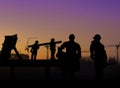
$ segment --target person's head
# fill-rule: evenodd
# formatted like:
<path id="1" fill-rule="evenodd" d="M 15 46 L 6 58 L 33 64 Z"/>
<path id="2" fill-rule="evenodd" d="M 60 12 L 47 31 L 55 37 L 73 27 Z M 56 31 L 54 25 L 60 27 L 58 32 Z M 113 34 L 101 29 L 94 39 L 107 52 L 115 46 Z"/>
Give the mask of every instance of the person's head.
<path id="1" fill-rule="evenodd" d="M 96 34 L 93 38 L 95 40 L 100 41 L 101 37 L 100 34 Z"/>
<path id="2" fill-rule="evenodd" d="M 37 40 L 36 39 L 35 44 L 38 44 L 40 42 Z"/>
<path id="3" fill-rule="evenodd" d="M 54 42 L 56 40 L 53 38 L 51 38 L 51 42 Z"/>
<path id="4" fill-rule="evenodd" d="M 69 40 L 72 41 L 74 41 L 75 37 L 75 35 L 74 34 L 70 34 L 69 36 Z"/>

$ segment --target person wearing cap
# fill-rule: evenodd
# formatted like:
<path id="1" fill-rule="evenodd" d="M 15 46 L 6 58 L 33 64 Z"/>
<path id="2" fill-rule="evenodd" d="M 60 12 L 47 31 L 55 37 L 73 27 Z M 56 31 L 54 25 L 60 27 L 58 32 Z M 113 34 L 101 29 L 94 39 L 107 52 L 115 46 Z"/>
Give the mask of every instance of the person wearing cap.
<path id="1" fill-rule="evenodd" d="M 69 37 L 69 41 L 64 42 L 60 47 L 61 51 L 65 52 L 66 53 L 64 62 L 62 63 L 64 63 L 63 67 L 64 65 L 63 69 L 64 67 L 63 71 L 63 75 L 64 79 L 70 79 L 70 80 L 74 78 L 74 72 L 81 70 L 80 69 L 80 63 L 81 53 L 81 49 L 80 45 L 76 42 L 75 41 L 75 35 L 74 34 L 70 34 Z M 66 49 L 65 50 L 65 51 L 62 50 Z"/>
<path id="2" fill-rule="evenodd" d="M 39 48 L 39 44 L 37 43 L 39 43 L 37 39 L 33 45 L 32 44 L 31 53 L 31 60 L 36 60 L 37 54 L 37 52 Z"/>
<path id="3" fill-rule="evenodd" d="M 94 38 L 93 36 L 93 41 L 91 42 L 90 49 L 90 56 L 91 58 L 94 62 L 95 70 L 95 75 L 97 76 L 95 76 L 97 80 L 99 80 L 103 79 L 104 74 L 103 69 L 105 67 L 106 67 L 107 56 L 106 51 L 103 44 L 100 42 L 101 38 L 100 34 L 95 34 Z"/>

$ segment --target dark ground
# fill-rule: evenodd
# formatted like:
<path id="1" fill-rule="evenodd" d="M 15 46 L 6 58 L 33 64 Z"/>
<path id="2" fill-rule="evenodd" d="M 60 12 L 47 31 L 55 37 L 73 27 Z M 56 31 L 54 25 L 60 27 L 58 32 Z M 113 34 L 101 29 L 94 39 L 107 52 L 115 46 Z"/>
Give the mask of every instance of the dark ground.
<path id="1" fill-rule="evenodd" d="M 44 70 L 45 71 L 44 67 L 15 67 L 15 72 L 14 79 L 17 80 L 45 80 L 45 74 Z M 94 80 L 95 76 L 94 70 L 94 66 L 93 62 L 87 61 L 81 61 L 81 70 L 75 73 L 74 81 L 75 80 Z M 107 66 L 104 70 L 104 80 L 119 80 L 120 78 L 120 64 L 114 64 Z M 59 67 L 51 67 L 50 76 L 50 80 L 62 80 L 62 73 Z M 11 80 L 10 73 L 10 67 L 1 67 L 0 70 L 0 80 Z"/>

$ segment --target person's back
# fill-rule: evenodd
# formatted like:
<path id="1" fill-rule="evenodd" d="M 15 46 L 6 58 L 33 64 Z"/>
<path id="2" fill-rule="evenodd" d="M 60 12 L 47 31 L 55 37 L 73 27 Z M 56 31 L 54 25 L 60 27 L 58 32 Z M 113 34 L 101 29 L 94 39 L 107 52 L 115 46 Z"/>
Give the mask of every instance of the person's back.
<path id="1" fill-rule="evenodd" d="M 79 58 L 81 57 L 80 52 L 81 51 L 80 46 L 79 44 L 73 41 L 68 41 L 64 43 L 62 43 L 64 44 L 60 47 L 63 48 L 65 47 L 66 49 L 66 58 L 67 56 L 66 60 L 68 67 L 69 65 L 70 70 L 74 70 L 73 71 L 78 68 L 75 66 L 79 64 Z M 68 70 L 69 70 L 69 69 L 68 68 Z"/>
<path id="2" fill-rule="evenodd" d="M 96 75 L 96 79 L 103 79 L 103 74 L 104 76 L 103 68 L 107 65 L 106 61 L 107 63 L 107 57 L 106 52 L 104 46 L 100 41 L 101 37 L 99 34 L 97 34 L 92 38 L 94 39 L 91 43 L 90 47 L 90 51 L 91 59 L 95 60 L 94 61 Z"/>
<path id="3" fill-rule="evenodd" d="M 66 54 L 71 57 L 72 57 L 76 58 L 74 57 L 78 55 L 78 58 L 81 58 L 81 48 L 79 44 L 74 41 L 75 37 L 73 34 L 70 34 L 69 39 L 69 41 L 65 42 L 61 45 L 61 49 L 67 48 L 66 49 Z"/>
<path id="4" fill-rule="evenodd" d="M 66 58 L 65 63 L 66 61 L 65 66 L 65 70 L 67 74 L 67 71 L 70 75 L 73 74 L 74 74 L 74 72 L 79 70 L 80 68 L 80 64 L 81 52 L 81 48 L 79 44 L 74 41 L 75 37 L 73 34 L 70 34 L 69 39 L 69 41 L 65 42 L 61 45 L 61 50 L 66 49 Z"/>
<path id="5" fill-rule="evenodd" d="M 91 58 L 95 60 L 96 61 L 97 61 L 101 64 L 100 62 L 106 60 L 107 57 L 106 52 L 104 46 L 100 41 L 101 38 L 100 35 L 96 34 L 98 35 L 95 35 L 94 40 L 92 41 L 90 46 Z"/>
<path id="6" fill-rule="evenodd" d="M 95 52 L 94 56 L 97 58 L 98 56 L 99 58 L 104 57 L 104 45 L 99 42 L 93 41 L 92 40 L 91 46 L 91 50 Z"/>

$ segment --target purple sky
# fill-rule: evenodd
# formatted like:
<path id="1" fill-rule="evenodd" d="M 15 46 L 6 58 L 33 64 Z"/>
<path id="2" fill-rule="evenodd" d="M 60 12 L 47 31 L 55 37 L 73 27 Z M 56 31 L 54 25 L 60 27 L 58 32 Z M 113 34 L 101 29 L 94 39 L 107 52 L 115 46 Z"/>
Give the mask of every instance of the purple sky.
<path id="1" fill-rule="evenodd" d="M 91 41 L 94 34 L 98 33 L 102 35 L 102 41 L 105 45 L 118 44 L 120 41 L 120 0 L 0 0 L 0 48 L 2 47 L 2 43 L 5 35 L 9 35 L 17 33 L 19 37 L 18 46 L 22 46 L 17 48 L 23 53 L 27 52 L 24 49 L 26 45 L 28 38 L 35 37 L 41 42 L 49 42 L 51 37 L 55 37 L 57 41 L 58 40 L 66 41 L 67 40 L 70 33 L 74 33 L 76 36 L 76 41 L 81 44 L 82 51 L 83 50 L 89 50 L 89 46 Z M 46 51 L 41 48 L 39 52 L 43 54 L 38 56 L 41 58 L 47 57 L 44 55 Z M 116 55 L 115 50 L 114 48 L 111 50 L 108 49 L 108 52 L 114 52 L 114 55 L 111 56 Z M 29 43 L 33 43 L 35 39 L 29 41 Z"/>

